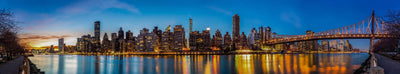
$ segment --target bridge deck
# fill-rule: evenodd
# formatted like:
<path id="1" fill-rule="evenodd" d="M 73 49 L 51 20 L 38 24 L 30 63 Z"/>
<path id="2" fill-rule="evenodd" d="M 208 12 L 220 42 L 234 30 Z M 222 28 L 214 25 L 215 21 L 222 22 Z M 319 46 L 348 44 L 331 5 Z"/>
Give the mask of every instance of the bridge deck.
<path id="1" fill-rule="evenodd" d="M 305 41 L 316 40 L 333 39 L 371 39 L 369 38 L 375 37 L 377 39 L 385 39 L 392 38 L 399 39 L 400 37 L 399 35 L 382 34 L 376 34 L 373 36 L 371 35 L 373 34 L 337 34 L 333 35 L 306 35 L 297 37 L 281 38 L 277 38 L 270 40 L 266 41 L 266 43 L 263 43 L 268 45 L 275 44 L 285 43 L 292 42 Z"/>

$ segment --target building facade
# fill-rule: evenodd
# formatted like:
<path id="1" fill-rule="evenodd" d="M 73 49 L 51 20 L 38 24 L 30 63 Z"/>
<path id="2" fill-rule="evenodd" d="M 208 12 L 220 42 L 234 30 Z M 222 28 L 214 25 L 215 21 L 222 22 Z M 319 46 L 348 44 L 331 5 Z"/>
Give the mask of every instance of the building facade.
<path id="1" fill-rule="evenodd" d="M 232 28 L 233 26 L 232 33 L 233 43 L 235 46 L 238 46 L 238 44 L 240 41 L 240 18 L 236 13 L 232 18 Z M 237 47 L 234 48 L 236 49 Z"/>
<path id="2" fill-rule="evenodd" d="M 185 39 L 185 31 L 183 27 L 181 26 L 183 25 L 177 25 L 172 29 L 174 29 L 173 34 L 173 48 L 174 46 L 173 51 L 180 51 L 184 49 L 182 48 L 184 48 L 186 44 L 184 44 L 185 42 L 184 43 Z"/>

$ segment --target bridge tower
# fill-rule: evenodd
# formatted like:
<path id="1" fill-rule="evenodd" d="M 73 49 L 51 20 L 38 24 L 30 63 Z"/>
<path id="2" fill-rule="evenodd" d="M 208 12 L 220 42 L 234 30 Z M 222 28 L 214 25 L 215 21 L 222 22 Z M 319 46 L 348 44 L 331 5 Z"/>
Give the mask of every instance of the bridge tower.
<path id="1" fill-rule="evenodd" d="M 371 34 L 372 36 L 370 40 L 370 49 L 369 47 L 370 50 L 368 51 L 372 52 L 374 48 L 375 36 L 374 30 L 375 28 L 375 23 L 374 25 L 375 21 L 375 17 L 374 10 L 372 12 L 371 23 L 371 27 L 372 25 L 371 30 Z"/>

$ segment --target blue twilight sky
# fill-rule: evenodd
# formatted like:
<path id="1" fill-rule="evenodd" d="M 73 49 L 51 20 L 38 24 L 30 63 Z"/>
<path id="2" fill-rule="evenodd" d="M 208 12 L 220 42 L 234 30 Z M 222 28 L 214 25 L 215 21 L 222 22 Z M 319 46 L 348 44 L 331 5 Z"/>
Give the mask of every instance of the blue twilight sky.
<path id="1" fill-rule="evenodd" d="M 131 30 L 136 37 L 140 29 L 144 28 L 153 29 L 156 25 L 163 30 L 169 25 L 173 26 L 179 24 L 183 25 L 188 34 L 189 18 L 193 18 L 194 30 L 204 30 L 209 26 L 213 35 L 218 28 L 224 34 L 227 32 L 232 33 L 232 16 L 237 13 L 240 17 L 240 31 L 248 34 L 253 27 L 270 26 L 273 32 L 286 35 L 292 35 L 305 34 L 305 30 L 311 30 L 317 32 L 340 27 L 358 22 L 366 18 L 371 15 L 372 10 L 375 10 L 377 16 L 382 16 L 386 14 L 389 9 L 396 10 L 400 10 L 400 0 L 0 0 L 0 8 L 11 8 L 15 15 L 15 19 L 20 22 L 19 25 L 23 28 L 19 33 L 23 41 L 34 47 L 47 46 L 52 44 L 57 46 L 57 38 L 64 37 L 68 45 L 75 45 L 76 38 L 86 34 L 93 34 L 93 23 L 98 20 L 101 21 L 101 35 L 103 36 L 105 32 L 110 36 L 110 32 L 117 32 L 121 26 L 124 31 Z M 368 48 L 369 40 L 355 39 L 350 41 L 354 47 L 364 49 Z"/>

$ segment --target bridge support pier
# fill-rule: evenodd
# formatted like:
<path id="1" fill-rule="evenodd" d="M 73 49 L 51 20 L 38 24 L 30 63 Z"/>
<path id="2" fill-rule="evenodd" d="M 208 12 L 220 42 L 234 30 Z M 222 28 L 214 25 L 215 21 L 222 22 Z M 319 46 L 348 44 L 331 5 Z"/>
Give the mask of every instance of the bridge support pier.
<path id="1" fill-rule="evenodd" d="M 375 36 L 375 24 L 374 26 L 375 20 L 375 15 L 373 10 L 372 15 L 371 20 L 372 18 L 371 27 L 371 32 L 372 38 L 370 40 L 370 51 L 368 52 L 372 53 L 374 48 L 375 38 L 374 34 Z"/>
<path id="2" fill-rule="evenodd" d="M 369 51 L 370 53 L 373 52 L 375 40 L 375 37 L 372 37 L 370 40 L 370 44 Z"/>

